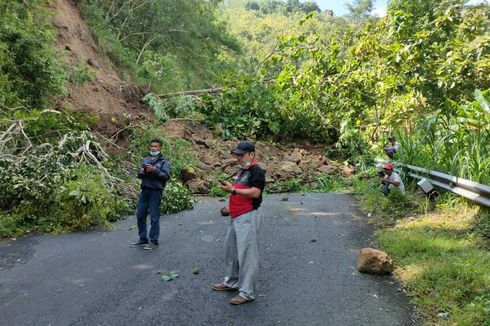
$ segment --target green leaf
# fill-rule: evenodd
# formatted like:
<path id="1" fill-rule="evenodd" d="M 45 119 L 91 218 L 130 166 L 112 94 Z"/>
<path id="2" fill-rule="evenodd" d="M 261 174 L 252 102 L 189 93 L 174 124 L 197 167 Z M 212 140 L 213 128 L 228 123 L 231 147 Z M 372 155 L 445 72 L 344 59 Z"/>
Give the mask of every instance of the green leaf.
<path id="1" fill-rule="evenodd" d="M 163 281 L 167 282 L 172 280 L 175 279 L 181 275 L 174 271 L 171 271 L 166 273 L 161 277 L 162 281 Z"/>

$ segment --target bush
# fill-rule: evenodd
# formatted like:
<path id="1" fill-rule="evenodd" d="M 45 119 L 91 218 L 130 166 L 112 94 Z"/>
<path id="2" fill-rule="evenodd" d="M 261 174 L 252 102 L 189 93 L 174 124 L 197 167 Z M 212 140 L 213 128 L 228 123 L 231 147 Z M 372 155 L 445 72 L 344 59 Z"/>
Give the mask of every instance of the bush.
<path id="1" fill-rule="evenodd" d="M 170 119 L 175 118 L 194 118 L 195 115 L 197 115 L 197 108 L 196 104 L 191 96 L 184 96 L 174 97 L 167 99 L 163 100 L 159 100 L 153 93 L 149 93 L 144 96 L 142 100 L 150 106 L 154 110 L 157 121 L 161 122 L 165 122 Z"/>
<path id="2" fill-rule="evenodd" d="M 112 191 L 104 174 L 94 166 L 86 164 L 82 164 L 77 167 L 71 168 L 49 179 L 41 198 L 24 196 L 18 205 L 14 206 L 8 214 L 0 214 L 0 235 L 10 236 L 34 230 L 44 232 L 59 232 L 85 230 L 94 226 L 108 226 L 110 221 L 115 221 L 123 214 L 128 213 L 128 204 L 123 200 L 118 198 Z"/>
<path id="3" fill-rule="evenodd" d="M 85 63 L 84 62 L 79 60 L 75 65 L 71 65 L 68 70 L 68 73 L 67 80 L 75 84 L 82 84 L 88 81 L 90 81 L 94 80 L 95 76 L 95 72 Z"/>
<path id="4" fill-rule="evenodd" d="M 170 180 L 167 184 L 165 189 L 160 208 L 162 213 L 175 213 L 184 210 L 188 209 L 192 209 L 194 201 L 186 186 L 174 180 Z"/>

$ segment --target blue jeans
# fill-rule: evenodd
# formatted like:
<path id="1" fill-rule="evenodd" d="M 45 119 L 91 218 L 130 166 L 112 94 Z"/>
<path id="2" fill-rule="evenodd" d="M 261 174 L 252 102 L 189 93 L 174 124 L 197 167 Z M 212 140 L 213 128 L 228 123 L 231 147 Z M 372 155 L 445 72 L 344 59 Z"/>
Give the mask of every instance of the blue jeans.
<path id="1" fill-rule="evenodd" d="M 161 202 L 162 192 L 161 190 L 157 190 L 143 189 L 140 194 L 139 200 L 137 206 L 137 212 L 136 214 L 138 226 L 138 231 L 140 240 L 146 242 L 148 241 L 147 224 L 147 215 L 149 210 L 151 218 L 151 223 L 149 235 L 149 239 L 151 242 L 158 243 L 159 236 L 160 232 L 160 225 L 159 221 L 160 217 L 159 207 Z"/>

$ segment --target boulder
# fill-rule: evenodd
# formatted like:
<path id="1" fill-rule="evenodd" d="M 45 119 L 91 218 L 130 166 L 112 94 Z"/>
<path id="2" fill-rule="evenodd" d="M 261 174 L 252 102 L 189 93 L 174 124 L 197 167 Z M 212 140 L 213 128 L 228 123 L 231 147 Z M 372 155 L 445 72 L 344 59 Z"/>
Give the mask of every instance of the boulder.
<path id="1" fill-rule="evenodd" d="M 303 156 L 299 152 L 295 151 L 293 152 L 285 154 L 284 161 L 289 162 L 293 162 L 296 164 L 297 164 L 302 160 Z"/>
<path id="2" fill-rule="evenodd" d="M 238 168 L 234 166 L 227 166 L 224 170 L 225 173 L 231 176 L 236 174 L 238 170 Z"/>
<path id="3" fill-rule="evenodd" d="M 299 168 L 303 171 L 314 170 L 315 170 L 321 167 L 323 163 L 321 160 L 311 159 L 305 159 L 298 163 Z"/>
<path id="4" fill-rule="evenodd" d="M 357 268 L 360 272 L 364 273 L 377 274 L 387 274 L 391 273 L 394 269 L 394 262 L 389 258 L 387 253 L 376 249 L 370 248 L 363 248 L 360 252 L 357 258 Z"/>
<path id="5" fill-rule="evenodd" d="M 96 60 L 92 58 L 88 58 L 90 59 L 87 59 L 87 64 L 88 64 L 93 67 L 98 69 L 99 67 L 99 66 Z"/>
<path id="6" fill-rule="evenodd" d="M 340 168 L 342 176 L 347 177 L 348 177 L 354 174 L 356 170 L 355 166 L 351 165 L 346 165 L 348 166 L 343 165 L 345 166 L 341 166 Z"/>
<path id="7" fill-rule="evenodd" d="M 318 172 L 323 173 L 332 174 L 336 172 L 337 168 L 335 166 L 331 165 L 321 165 L 317 170 Z"/>
<path id="8" fill-rule="evenodd" d="M 211 160 L 207 154 L 204 154 L 200 156 L 199 159 L 202 163 L 209 165 L 211 165 Z"/>
<path id="9" fill-rule="evenodd" d="M 209 181 L 198 179 L 194 179 L 196 180 L 190 180 L 187 184 L 188 187 L 190 192 L 196 194 L 207 194 L 212 186 L 212 185 Z"/>
<path id="10" fill-rule="evenodd" d="M 182 181 L 185 183 L 196 178 L 196 170 L 191 166 L 187 167 L 182 170 Z"/>
<path id="11" fill-rule="evenodd" d="M 295 162 L 285 162 L 281 165 L 280 170 L 280 171 L 284 172 L 287 174 L 294 174 L 292 175 L 300 174 L 302 171 Z"/>
<path id="12" fill-rule="evenodd" d="M 214 171 L 214 167 L 210 165 L 206 164 L 202 162 L 198 162 L 198 168 L 203 171 L 208 172 Z"/>

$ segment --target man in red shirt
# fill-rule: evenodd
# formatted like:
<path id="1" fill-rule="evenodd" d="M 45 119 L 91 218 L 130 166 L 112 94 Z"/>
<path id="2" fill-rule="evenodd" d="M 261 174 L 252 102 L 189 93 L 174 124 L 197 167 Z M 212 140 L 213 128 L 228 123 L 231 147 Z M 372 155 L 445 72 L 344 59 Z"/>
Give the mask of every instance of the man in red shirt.
<path id="1" fill-rule="evenodd" d="M 265 170 L 260 167 L 255 157 L 255 145 L 248 141 L 241 141 L 232 152 L 241 166 L 234 183 L 223 182 L 220 187 L 231 194 L 229 202 L 229 211 L 231 218 L 225 243 L 226 257 L 226 275 L 223 283 L 213 284 L 212 289 L 218 291 L 240 291 L 238 295 L 230 299 L 231 304 L 240 305 L 255 300 L 255 287 L 258 270 L 258 235 L 260 230 L 261 214 L 259 208 L 262 201 L 262 194 L 265 184 Z"/>

